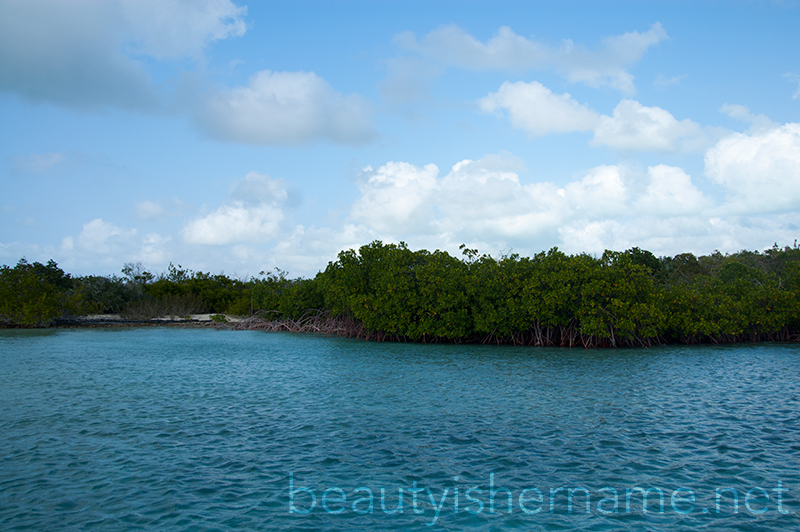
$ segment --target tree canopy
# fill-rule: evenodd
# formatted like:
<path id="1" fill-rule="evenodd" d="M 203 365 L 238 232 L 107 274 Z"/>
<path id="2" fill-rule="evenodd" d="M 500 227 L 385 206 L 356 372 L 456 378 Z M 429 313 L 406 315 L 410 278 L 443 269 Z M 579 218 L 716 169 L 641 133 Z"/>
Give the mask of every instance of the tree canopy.
<path id="1" fill-rule="evenodd" d="M 3 266 L 0 270 L 0 319 L 9 324 L 44 327 L 58 318 L 96 312 L 112 312 L 142 318 L 164 315 L 182 316 L 200 311 L 262 317 L 271 320 L 296 320 L 312 314 L 357 322 L 367 336 L 402 341 L 488 342 L 537 345 L 612 346 L 797 339 L 800 331 L 800 250 L 797 246 L 723 255 L 718 252 L 696 258 L 691 252 L 663 258 L 635 247 L 625 251 L 606 251 L 600 258 L 584 254 L 568 255 L 556 248 L 527 257 L 512 254 L 494 258 L 463 246 L 461 259 L 442 251 L 412 250 L 404 243 L 391 244 L 375 241 L 359 248 L 342 251 L 326 268 L 311 279 L 292 279 L 280 269 L 243 280 L 224 275 L 193 271 L 171 264 L 166 272 L 155 275 L 139 264 L 124 264 L 122 275 L 74 277 L 60 269 L 53 260 L 43 264 L 21 259 L 15 267 Z"/>

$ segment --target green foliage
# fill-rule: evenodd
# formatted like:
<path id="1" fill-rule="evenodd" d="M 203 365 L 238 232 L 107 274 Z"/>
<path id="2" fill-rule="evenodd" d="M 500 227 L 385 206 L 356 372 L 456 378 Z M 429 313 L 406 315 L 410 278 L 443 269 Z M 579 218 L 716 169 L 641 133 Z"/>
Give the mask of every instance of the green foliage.
<path id="1" fill-rule="evenodd" d="M 156 300 L 163 300 L 170 296 L 182 296 L 187 303 L 191 295 L 193 302 L 191 306 L 198 312 L 207 311 L 217 313 L 245 314 L 249 305 L 249 294 L 245 282 L 227 277 L 223 274 L 214 274 L 177 269 L 171 263 L 169 273 L 142 285 L 143 295 Z"/>
<path id="2" fill-rule="evenodd" d="M 325 306 L 335 315 L 342 314 L 351 316 L 362 323 L 369 330 L 417 340 L 428 338 L 461 338 L 471 333 L 471 320 L 468 296 L 466 292 L 466 275 L 468 268 L 464 263 L 443 252 L 411 251 L 404 243 L 383 245 L 379 240 L 358 249 L 358 254 L 352 250 L 340 252 L 338 261 L 329 264 L 328 268 L 317 278 Z"/>
<path id="3" fill-rule="evenodd" d="M 98 312 L 109 314 L 114 313 L 120 313 L 135 296 L 134 292 L 127 287 L 124 280 L 115 276 L 106 277 L 100 276 L 86 276 L 76 279 L 77 283 L 82 289 L 82 299 L 88 307 Z"/>
<path id="4" fill-rule="evenodd" d="M 520 259 L 518 255 L 507 256 L 498 261 L 487 255 L 484 255 L 470 264 L 466 285 L 466 291 L 472 301 L 472 312 L 475 332 L 481 335 L 489 335 L 496 338 L 507 338 L 512 336 L 514 332 L 527 330 L 531 325 L 533 318 L 533 308 L 525 301 L 524 292 L 527 280 L 531 278 L 534 272 L 534 262 L 527 258 Z"/>
<path id="5" fill-rule="evenodd" d="M 218 324 L 227 324 L 228 322 L 227 318 L 225 315 L 221 314 L 212 314 L 211 316 L 210 314 L 210 319 L 214 322 Z"/>
<path id="6" fill-rule="evenodd" d="M 578 325 L 578 313 L 581 306 L 582 292 L 584 286 L 589 281 L 591 273 L 596 266 L 596 259 L 586 255 L 568 256 L 554 247 L 549 252 L 536 254 L 532 260 L 533 266 L 525 282 L 524 289 L 524 302 L 530 314 L 541 326 L 549 328 L 560 327 L 574 327 Z"/>
<path id="7" fill-rule="evenodd" d="M 319 283 L 314 279 L 298 279 L 291 282 L 282 292 L 279 299 L 277 310 L 279 310 L 282 316 L 295 320 L 305 315 L 313 314 L 317 314 L 323 311 L 324 307 L 324 297 L 319 287 Z"/>
<path id="8" fill-rule="evenodd" d="M 633 247 L 624 252 L 632 264 L 643 266 L 649 269 L 651 275 L 657 276 L 664 270 L 664 265 L 654 254 L 649 251 L 641 249 L 637 247 Z"/>
<path id="9" fill-rule="evenodd" d="M 273 272 L 266 273 L 262 271 L 260 274 L 264 278 L 251 280 L 250 297 L 252 307 L 254 311 L 264 311 L 276 314 L 280 313 L 281 301 L 287 289 L 291 286 L 292 282 L 286 276 L 286 272 L 277 269 Z"/>
<path id="10" fill-rule="evenodd" d="M 398 335 L 412 334 L 417 335 L 417 314 L 418 306 L 416 270 L 420 259 L 402 243 L 398 245 L 383 245 L 379 240 L 360 248 L 358 253 L 352 250 L 340 252 L 338 262 L 329 264 L 321 279 L 325 304 L 335 314 L 347 314 L 359 321 L 369 330 Z"/>
<path id="11" fill-rule="evenodd" d="M 155 276 L 138 263 L 123 266 L 123 276 L 71 278 L 52 261 L 44 264 L 20 260 L 16 267 L 0 268 L 0 321 L 26 325 L 46 325 L 56 318 L 90 312 L 119 312 L 130 317 L 184 316 L 200 312 L 241 315 L 260 314 L 274 320 L 295 320 L 317 314 L 349 320 L 372 337 L 422 341 L 470 341 L 599 346 L 646 345 L 663 342 L 722 342 L 765 339 L 796 339 L 800 334 L 800 250 L 797 246 L 723 255 L 718 252 L 698 257 L 690 253 L 658 258 L 648 251 L 633 247 L 623 252 L 607 251 L 599 258 L 584 254 L 568 255 L 555 248 L 528 258 L 512 254 L 497 259 L 461 245 L 461 260 L 441 251 L 410 250 L 405 243 L 385 244 L 379 241 L 343 252 L 313 279 L 291 279 L 280 269 L 245 280 L 190 270 L 170 264 L 166 272 Z"/>
<path id="12" fill-rule="evenodd" d="M 377 241 L 357 250 L 344 251 L 316 278 L 326 307 L 336 315 L 347 315 L 361 322 L 368 331 L 385 333 L 391 337 L 421 340 L 437 338 L 464 340 L 501 341 L 599 345 L 645 345 L 665 341 L 729 341 L 775 335 L 797 334 L 800 275 L 800 255 L 795 248 L 772 249 L 763 254 L 744 252 L 728 256 L 717 253 L 699 258 L 690 253 L 658 259 L 650 252 L 635 247 L 623 252 L 606 251 L 599 259 L 584 254 L 569 256 L 555 248 L 526 259 L 513 254 L 498 260 L 462 245 L 463 262 L 442 252 L 410 251 L 404 243 L 386 245 Z"/>
<path id="13" fill-rule="evenodd" d="M 639 341 L 643 338 L 657 338 L 661 332 L 665 316 L 658 304 L 658 292 L 651 276 L 652 269 L 635 256 L 628 253 L 606 251 L 601 260 L 593 263 L 581 290 L 581 300 L 577 315 L 583 333 L 601 338 L 609 338 L 612 345 L 617 345 L 618 339 Z"/>
<path id="14" fill-rule="evenodd" d="M 46 326 L 58 317 L 83 313 L 88 306 L 82 300 L 80 287 L 76 288 L 70 275 L 61 270 L 52 259 L 45 264 L 37 262 L 28 263 L 23 257 L 13 269 L 5 265 L 0 268 L 0 319 L 16 324 L 34 326 Z"/>
<path id="15" fill-rule="evenodd" d="M 414 325 L 406 332 L 399 333 L 414 339 L 427 338 L 464 338 L 470 335 L 473 329 L 473 321 L 471 316 L 469 295 L 466 289 L 467 283 L 468 266 L 444 252 L 436 251 L 430 254 L 423 250 L 415 253 L 416 262 L 413 269 L 415 293 L 409 293 L 408 297 L 415 301 L 416 312 L 417 316 Z"/>

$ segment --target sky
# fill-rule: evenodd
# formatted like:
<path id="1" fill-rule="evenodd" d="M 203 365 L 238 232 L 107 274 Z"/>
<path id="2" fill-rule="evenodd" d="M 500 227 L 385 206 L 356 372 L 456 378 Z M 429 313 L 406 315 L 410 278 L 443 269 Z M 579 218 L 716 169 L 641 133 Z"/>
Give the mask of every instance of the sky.
<path id="1" fill-rule="evenodd" d="M 279 267 L 293 277 L 313 277 L 342 251 L 379 240 L 458 255 L 461 243 L 496 257 L 516 253 L 526 257 L 556 247 L 568 253 L 596 254 L 638 246 L 658 255 L 726 253 L 791 245 L 800 237 L 800 3 L 796 1 L 516 1 L 374 0 L 246 2 L 235 0 L 0 0 L 0 264 L 52 259 L 72 274 L 118 274 L 125 263 L 140 262 L 150 271 L 163 272 L 170 264 L 243 278 Z"/>

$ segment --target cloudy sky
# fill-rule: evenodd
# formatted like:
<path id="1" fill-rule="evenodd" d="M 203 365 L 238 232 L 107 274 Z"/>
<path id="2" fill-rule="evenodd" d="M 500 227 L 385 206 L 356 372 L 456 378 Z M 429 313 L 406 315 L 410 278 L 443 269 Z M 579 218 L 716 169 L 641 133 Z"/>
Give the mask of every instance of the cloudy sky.
<path id="1" fill-rule="evenodd" d="M 124 262 L 138 262 L 159 273 L 171 262 L 193 269 L 244 276 L 279 267 L 294 276 L 312 276 L 341 250 L 379 240 L 457 254 L 460 243 L 495 256 L 510 252 L 528 255 L 556 246 L 571 253 L 642 247 L 658 254 L 728 252 L 793 244 L 800 235 L 800 8 L 798 1 L 577 2 L 573 1 L 278 1 L 245 3 L 241 0 L 0 0 L 0 263 L 53 258 L 71 273 L 118 274 Z"/>

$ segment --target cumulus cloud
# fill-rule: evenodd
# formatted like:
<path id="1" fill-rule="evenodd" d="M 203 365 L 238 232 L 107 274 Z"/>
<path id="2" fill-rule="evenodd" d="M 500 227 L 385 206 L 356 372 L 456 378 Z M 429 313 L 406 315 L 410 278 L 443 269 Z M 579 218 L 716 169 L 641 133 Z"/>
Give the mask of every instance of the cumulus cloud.
<path id="1" fill-rule="evenodd" d="M 624 99 L 614 109 L 612 116 L 602 116 L 594 130 L 593 145 L 604 145 L 620 151 L 649 151 L 662 152 L 685 151 L 701 151 L 710 143 L 706 134 L 700 125 L 688 119 L 678 120 L 667 111 L 658 107 L 647 107 L 636 101 Z"/>
<path id="2" fill-rule="evenodd" d="M 515 239 L 521 235 L 536 238 L 552 230 L 557 217 L 555 213 L 563 206 L 563 198 L 558 196 L 556 187 L 551 183 L 539 183 L 524 185 L 520 182 L 519 172 L 524 170 L 524 164 L 520 159 L 507 154 L 489 155 L 479 160 L 466 159 L 455 164 L 441 181 L 437 195 L 436 212 L 442 213 L 435 225 L 444 233 L 463 241 L 474 239 L 486 241 Z"/>
<path id="3" fill-rule="evenodd" d="M 581 218 L 592 219 L 617 216 L 624 211 L 628 192 L 622 178 L 620 167 L 615 165 L 603 165 L 592 169 L 579 181 L 568 183 L 564 188 L 564 196 L 568 201 L 575 214 Z"/>
<path id="4" fill-rule="evenodd" d="M 435 188 L 438 168 L 435 164 L 429 164 L 422 168 L 406 163 L 390 162 L 376 170 L 366 166 L 358 185 L 362 195 L 352 207 L 351 215 L 353 219 L 365 222 L 379 231 L 387 232 L 398 229 L 406 230 L 413 229 L 425 229 L 419 226 L 429 220 L 430 214 L 426 209 L 430 195 Z"/>
<path id="5" fill-rule="evenodd" d="M 522 190 L 516 173 L 507 169 L 508 163 L 494 155 L 495 160 L 489 161 L 464 160 L 456 164 L 446 176 L 438 178 L 439 170 L 436 165 L 430 164 L 420 167 L 404 162 L 390 162 L 376 169 L 367 166 L 359 186 L 362 195 L 352 206 L 349 216 L 352 220 L 365 226 L 371 231 L 384 235 L 421 234 L 433 235 L 450 232 L 486 228 L 495 222 L 498 215 L 504 214 L 496 208 L 501 204 L 508 215 L 520 208 L 510 208 L 510 204 L 517 204 Z"/>
<path id="6" fill-rule="evenodd" d="M 513 126 L 524 130 L 533 136 L 542 136 L 551 133 L 561 133 L 590 130 L 596 125 L 599 118 L 598 114 L 575 100 L 567 93 L 556 95 L 543 85 L 535 81 L 530 83 L 520 82 L 505 82 L 498 91 L 478 101 L 480 107 L 484 112 L 494 113 L 502 109 L 506 112 Z"/>
<path id="7" fill-rule="evenodd" d="M 279 224 L 283 219 L 281 210 L 270 205 L 262 205 L 254 207 L 249 207 L 237 202 L 221 207 L 214 212 L 200 219 L 191 222 L 184 228 L 184 238 L 186 242 L 194 244 L 211 245 L 221 245 L 244 241 L 253 242 L 261 242 L 269 240 L 277 235 Z"/>
<path id="8" fill-rule="evenodd" d="M 407 163 L 389 163 L 375 170 L 367 168 L 369 178 L 360 184 L 362 195 L 353 205 L 350 219 L 364 227 L 366 233 L 399 241 L 413 235 L 415 240 L 432 243 L 432 247 L 451 247 L 460 242 L 480 242 L 531 250 L 566 242 L 583 242 L 593 234 L 607 234 L 619 219 L 658 216 L 665 219 L 689 216 L 705 216 L 704 211 L 714 206 L 693 184 L 689 176 L 679 168 L 662 165 L 650 167 L 645 174 L 620 165 L 605 165 L 594 168 L 562 187 L 546 181 L 522 183 L 518 175 L 524 168 L 522 161 L 508 154 L 487 156 L 477 161 L 467 159 L 455 164 L 447 175 L 438 178 L 438 168 L 432 164 L 421 168 Z"/>
<path id="9" fill-rule="evenodd" d="M 343 95 L 335 90 L 323 79 L 312 72 L 275 72 L 264 70 L 252 76 L 247 85 L 228 89 L 209 91 L 194 106 L 193 115 L 200 128 L 209 136 L 218 140 L 239 142 L 256 145 L 267 144 L 294 144 L 324 139 L 339 143 L 352 144 L 370 141 L 376 134 L 371 123 L 371 107 L 360 95 Z"/>
<path id="10" fill-rule="evenodd" d="M 729 194 L 721 203 L 704 194 L 684 168 L 661 164 L 642 168 L 629 164 L 603 165 L 588 169 L 563 184 L 530 177 L 523 161 L 506 152 L 457 162 L 445 173 L 433 164 L 419 166 L 400 160 L 364 169 L 356 181 L 360 193 L 341 224 L 309 227 L 292 223 L 289 213 L 290 195 L 284 183 L 252 172 L 233 186 L 226 201 L 214 211 L 185 223 L 182 235 L 189 252 L 217 257 L 218 263 L 236 268 L 247 267 L 252 273 L 275 265 L 301 275 L 312 275 L 341 250 L 356 247 L 376 239 L 392 242 L 405 241 L 414 247 L 446 250 L 457 255 L 461 242 L 496 255 L 511 250 L 528 256 L 556 245 L 569 253 L 601 253 L 605 249 L 626 249 L 635 245 L 662 254 L 753 249 L 776 242 L 792 242 L 799 230 L 796 213 L 800 203 L 800 160 L 800 125 L 788 124 L 764 133 L 730 135 L 707 152 L 705 172 Z M 66 237 L 62 243 L 62 252 L 70 256 L 98 257 L 102 254 L 114 255 L 116 263 L 132 259 L 164 263 L 170 243 L 169 237 L 151 233 L 139 238 L 136 232 L 99 219 L 86 224 L 78 238 Z M 753 177 L 780 174 L 781 179 Z M 771 242 L 762 241 L 766 233 Z"/>
<path id="11" fill-rule="evenodd" d="M 799 230 L 796 213 L 800 203 L 800 124 L 790 124 L 757 134 L 734 134 L 719 141 L 706 155 L 706 174 L 729 194 L 721 203 L 704 194 L 684 168 L 661 164 L 642 168 L 629 164 L 603 165 L 588 169 L 563 184 L 530 177 L 523 161 L 506 152 L 457 162 L 445 173 L 432 164 L 418 166 L 401 160 L 365 168 L 356 181 L 360 193 L 340 225 L 307 226 L 293 224 L 286 212 L 291 199 L 284 183 L 252 172 L 233 186 L 227 200 L 214 211 L 184 224 L 183 239 L 191 251 L 203 247 L 203 256 L 218 256 L 219 263 L 235 267 L 247 266 L 252 273 L 275 265 L 301 275 L 312 275 L 343 249 L 354 248 L 376 239 L 394 243 L 403 240 L 415 248 L 442 249 L 458 255 L 458 245 L 464 243 L 495 255 L 511 250 L 528 256 L 556 245 L 569 253 L 601 253 L 606 249 L 625 249 L 636 246 L 661 254 L 757 249 L 775 242 L 791 243 Z M 78 238 L 67 237 L 62 244 L 63 254 L 108 252 L 150 262 L 165 261 L 169 238 L 152 233 L 140 238 L 135 233 L 99 219 L 86 224 Z"/>
<path id="12" fill-rule="evenodd" d="M 189 58 L 202 61 L 205 49 L 216 41 L 243 35 L 247 28 L 244 18 L 247 9 L 227 0 L 86 0 L 79 2 L 65 2 L 57 0 L 0 1 L 0 92 L 10 92 L 32 101 L 43 101 L 71 107 L 94 109 L 110 106 L 149 112 L 161 108 L 163 94 L 153 83 L 144 63 L 150 58 L 161 61 Z M 311 72 L 274 72 L 263 70 L 253 75 L 246 86 L 205 91 L 187 82 L 177 108 L 189 112 L 203 132 L 213 139 L 251 144 L 294 144 L 321 139 L 348 144 L 365 142 L 377 136 L 372 126 L 370 105 L 359 94 L 344 95 L 336 91 L 323 79 Z"/>
<path id="13" fill-rule="evenodd" d="M 540 83 L 530 82 L 504 82 L 499 89 L 476 102 L 483 112 L 506 115 L 514 127 L 525 131 L 532 136 L 542 136 L 554 133 L 565 133 L 579 131 L 593 131 L 592 146 L 607 146 L 619 151 L 690 152 L 702 151 L 712 143 L 712 133 L 689 119 L 678 120 L 667 111 L 658 107 L 647 107 L 634 100 L 624 99 L 617 105 L 611 116 L 602 115 L 575 100 L 567 93 L 556 95 Z"/>
<path id="14" fill-rule="evenodd" d="M 137 259 L 146 264 L 162 264 L 168 260 L 166 244 L 172 239 L 168 236 L 163 236 L 157 233 L 148 233 L 141 242 L 141 247 Z"/>
<path id="15" fill-rule="evenodd" d="M 204 245 L 222 245 L 242 243 L 261 243 L 271 240 L 278 235 L 281 223 L 285 218 L 283 208 L 288 199 L 288 193 L 282 182 L 251 171 L 244 179 L 238 182 L 227 202 L 214 211 L 207 215 L 189 222 L 183 227 L 183 238 L 186 243 Z"/>
<path id="16" fill-rule="evenodd" d="M 62 247 L 71 248 L 74 246 L 84 252 L 90 252 L 94 254 L 111 254 L 117 251 L 122 247 L 128 244 L 137 233 L 137 229 L 124 229 L 110 222 L 106 222 L 101 218 L 97 218 L 83 225 L 82 230 L 74 242 L 71 237 L 62 242 Z"/>
<path id="17" fill-rule="evenodd" d="M 352 205 L 347 218 L 341 226 L 297 227 L 280 235 L 261 260 L 312 275 L 341 250 L 354 248 L 376 239 L 388 242 L 407 241 L 411 246 L 446 250 L 459 256 L 458 246 L 462 243 L 493 254 L 514 251 L 528 256 L 556 245 L 570 252 L 602 253 L 604 249 L 624 249 L 636 245 L 661 253 L 726 249 L 720 243 L 745 242 L 735 239 L 736 229 L 742 222 L 719 217 L 711 200 L 701 193 L 682 169 L 664 165 L 650 167 L 645 170 L 621 165 L 605 165 L 587 170 L 563 186 L 545 180 L 523 181 L 520 176 L 527 171 L 522 160 L 506 152 L 475 160 L 467 159 L 458 162 L 444 175 L 432 164 L 419 166 L 404 162 L 390 162 L 376 168 L 367 167 L 357 182 L 361 195 Z"/>
<path id="18" fill-rule="evenodd" d="M 298 264 L 314 256 L 332 257 L 339 249 L 358 246 L 374 239 L 397 242 L 403 240 L 416 247 L 445 249 L 457 255 L 460 242 L 494 254 L 510 250 L 529 255 L 556 245 L 571 253 L 601 253 L 606 249 L 622 250 L 636 245 L 662 255 L 683 252 L 707 253 L 715 249 L 726 251 L 753 249 L 770 244 L 772 240 L 789 243 L 795 238 L 798 227 L 795 213 L 773 214 L 767 210 L 753 211 L 746 216 L 730 211 L 730 203 L 718 204 L 700 190 L 682 168 L 660 164 L 643 169 L 625 165 L 602 165 L 588 170 L 562 186 L 546 181 L 523 182 L 520 177 L 525 165 L 510 153 L 457 162 L 444 177 L 434 165 L 418 166 L 400 162 L 388 163 L 376 169 L 368 168 L 360 184 L 361 196 L 352 206 L 349 222 L 340 228 L 303 228 L 279 243 L 281 256 L 285 253 Z M 399 196 L 398 207 L 387 212 L 391 195 Z M 786 145 L 782 156 L 787 156 L 792 146 Z M 770 242 L 763 242 L 764 234 L 770 234 Z M 738 184 L 732 181 L 726 187 Z"/>
<path id="19" fill-rule="evenodd" d="M 405 50 L 415 52 L 440 64 L 474 70 L 500 70 L 520 72 L 530 69 L 554 69 L 571 82 L 580 82 L 592 87 L 609 86 L 627 93 L 635 92 L 633 77 L 627 69 L 640 60 L 650 47 L 668 38 L 667 34 L 660 23 L 655 23 L 645 32 L 635 31 L 605 38 L 598 49 L 592 50 L 566 39 L 559 47 L 553 47 L 545 43 L 518 35 L 509 27 L 502 27 L 485 44 L 455 25 L 441 26 L 419 40 L 411 31 L 395 35 L 395 43 Z"/>
<path id="20" fill-rule="evenodd" d="M 642 215 L 657 216 L 666 216 L 689 215 L 701 213 L 713 208 L 713 202 L 708 198 L 693 184 L 689 175 L 681 168 L 661 164 L 648 168 L 648 176 L 650 180 L 645 192 L 637 199 L 634 205 L 635 212 Z"/>
<path id="21" fill-rule="evenodd" d="M 728 195 L 728 211 L 740 213 L 785 212 L 800 209 L 800 123 L 791 123 L 771 129 L 750 134 L 736 133 L 722 139 L 705 154 L 705 173 L 715 182 L 725 187 Z"/>
<path id="22" fill-rule="evenodd" d="M 168 255 L 174 251 L 167 246 L 172 237 L 150 232 L 140 237 L 136 228 L 124 228 L 101 218 L 97 218 L 83 225 L 77 237 L 69 235 L 62 238 L 59 249 L 48 251 L 50 257 L 59 257 L 59 262 L 69 267 L 77 267 L 87 272 L 97 273 L 98 266 L 117 268 L 126 261 L 141 261 L 150 266 L 162 265 L 169 259 Z"/>
<path id="23" fill-rule="evenodd" d="M 207 45 L 217 40 L 241 34 L 245 31 L 244 8 L 238 7 L 228 0 L 203 0 L 196 2 L 177 0 L 86 0 L 79 2 L 65 2 L 57 0 L 0 1 L 0 91 L 13 93 L 30 100 L 81 108 L 112 106 L 133 109 L 153 109 L 159 101 L 148 74 L 139 59 L 146 55 L 158 59 L 199 58 Z"/>

